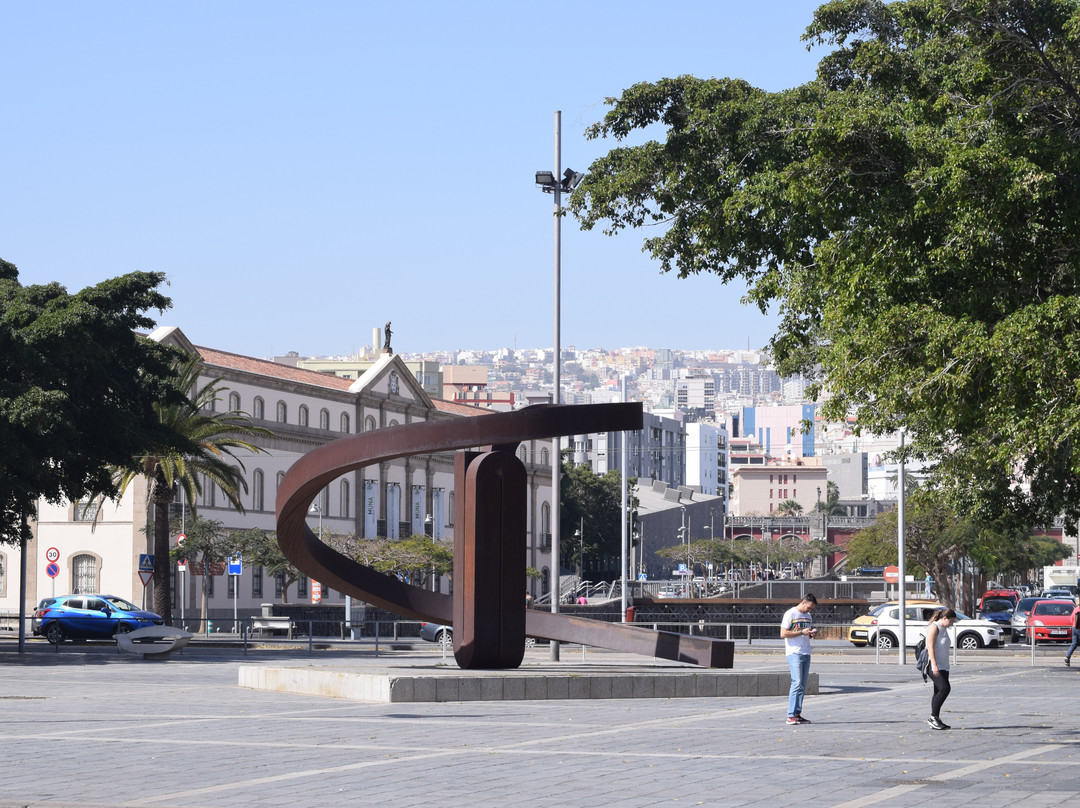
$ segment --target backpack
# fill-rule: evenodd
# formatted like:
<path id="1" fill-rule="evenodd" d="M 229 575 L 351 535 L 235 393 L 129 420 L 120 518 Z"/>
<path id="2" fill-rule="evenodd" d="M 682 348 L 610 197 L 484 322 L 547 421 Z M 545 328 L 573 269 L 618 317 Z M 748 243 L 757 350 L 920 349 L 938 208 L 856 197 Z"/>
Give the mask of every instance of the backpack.
<path id="1" fill-rule="evenodd" d="M 931 669 L 929 656 L 926 646 L 925 637 L 919 639 L 919 641 L 915 647 L 916 669 L 921 673 L 924 682 L 927 681 L 928 676 Z"/>

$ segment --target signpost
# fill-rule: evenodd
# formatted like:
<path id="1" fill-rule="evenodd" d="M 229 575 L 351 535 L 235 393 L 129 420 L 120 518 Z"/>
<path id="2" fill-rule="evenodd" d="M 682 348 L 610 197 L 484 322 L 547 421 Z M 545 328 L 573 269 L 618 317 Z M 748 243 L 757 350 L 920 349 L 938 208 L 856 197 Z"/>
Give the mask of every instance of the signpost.
<path id="1" fill-rule="evenodd" d="M 238 552 L 235 557 L 228 557 L 228 572 L 230 576 L 234 576 L 233 581 L 234 621 L 234 632 L 239 634 L 238 605 L 238 596 L 239 582 L 242 571 L 242 558 L 240 553 Z"/>
<path id="2" fill-rule="evenodd" d="M 883 578 L 887 584 L 897 584 L 899 581 L 899 567 L 895 566 L 887 566 L 883 571 Z"/>
<path id="3" fill-rule="evenodd" d="M 176 570 L 180 575 L 180 622 L 184 623 L 184 605 L 187 600 L 187 558 L 177 559 L 176 566 Z M 184 540 L 188 537 L 181 533 L 176 539 L 176 547 L 184 547 Z"/>
<path id="4" fill-rule="evenodd" d="M 49 562 L 46 567 L 46 573 L 52 580 L 52 596 L 55 597 L 55 578 L 59 575 L 60 569 L 57 563 L 60 557 L 59 549 L 51 547 L 46 550 L 46 559 Z"/>

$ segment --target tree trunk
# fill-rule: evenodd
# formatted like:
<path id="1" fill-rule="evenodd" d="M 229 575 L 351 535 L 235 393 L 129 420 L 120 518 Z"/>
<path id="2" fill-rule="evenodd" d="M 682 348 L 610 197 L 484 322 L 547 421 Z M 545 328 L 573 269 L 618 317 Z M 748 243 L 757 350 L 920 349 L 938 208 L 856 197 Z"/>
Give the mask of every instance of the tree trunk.
<path id="1" fill-rule="evenodd" d="M 154 611 L 163 618 L 166 625 L 172 625 L 172 602 L 170 581 L 171 565 L 169 554 L 170 550 L 169 519 L 168 506 L 174 497 L 172 489 L 166 482 L 164 476 L 159 469 L 150 481 L 152 487 L 150 499 L 154 507 L 154 570 L 153 574 L 154 590 Z"/>

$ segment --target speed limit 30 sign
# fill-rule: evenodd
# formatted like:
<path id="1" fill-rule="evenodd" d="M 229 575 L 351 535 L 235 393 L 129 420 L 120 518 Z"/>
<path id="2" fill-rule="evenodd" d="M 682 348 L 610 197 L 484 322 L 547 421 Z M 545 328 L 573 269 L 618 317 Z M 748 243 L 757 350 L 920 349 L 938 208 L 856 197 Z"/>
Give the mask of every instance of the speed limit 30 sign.
<path id="1" fill-rule="evenodd" d="M 46 550 L 46 558 L 48 562 L 53 563 L 57 562 L 60 557 L 60 553 L 58 549 L 54 547 L 51 547 Z"/>

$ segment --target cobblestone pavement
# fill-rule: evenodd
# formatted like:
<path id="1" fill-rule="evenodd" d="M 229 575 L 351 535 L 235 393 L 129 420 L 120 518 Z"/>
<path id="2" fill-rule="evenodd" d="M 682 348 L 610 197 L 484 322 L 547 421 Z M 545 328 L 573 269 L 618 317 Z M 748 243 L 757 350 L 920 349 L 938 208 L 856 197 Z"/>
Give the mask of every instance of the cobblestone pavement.
<path id="1" fill-rule="evenodd" d="M 1076 705 L 1080 671 L 1063 667 L 1060 651 L 1042 653 L 1035 668 L 1022 652 L 974 652 L 953 668 L 953 692 L 942 715 L 953 731 L 932 731 L 926 724 L 930 690 L 913 669 L 867 655 L 818 654 L 812 668 L 821 674 L 821 694 L 807 699 L 805 710 L 813 725 L 786 726 L 786 699 L 731 698 L 379 705 L 239 689 L 238 666 L 282 660 L 244 657 L 229 651 L 192 649 L 166 662 L 120 657 L 113 648 L 67 648 L 58 655 L 36 645 L 21 656 L 0 645 L 0 697 L 4 758 L 0 771 L 0 806 L 142 807 L 313 806 L 465 806 L 481 808 L 524 805 L 591 806 L 869 806 L 1056 806 L 1080 795 L 1080 742 Z M 785 661 L 777 649 L 736 655 L 739 670 L 785 670 Z M 428 666 L 444 664 L 435 657 L 407 651 L 399 660 Z M 335 664 L 333 652 L 312 658 L 310 664 Z M 357 665 L 357 654 L 344 654 L 337 661 Z M 562 664 L 581 664 L 570 652 Z"/>

